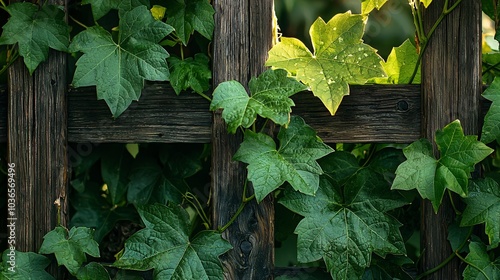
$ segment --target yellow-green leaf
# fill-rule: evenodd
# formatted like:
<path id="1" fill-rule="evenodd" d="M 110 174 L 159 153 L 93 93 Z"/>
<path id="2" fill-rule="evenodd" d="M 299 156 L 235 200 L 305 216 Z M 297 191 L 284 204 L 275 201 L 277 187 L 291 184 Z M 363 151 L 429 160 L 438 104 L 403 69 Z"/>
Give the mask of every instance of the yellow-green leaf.
<path id="1" fill-rule="evenodd" d="M 270 50 L 266 65 L 285 69 L 302 82 L 310 87 L 314 95 L 320 98 L 331 114 L 334 115 L 344 96 L 349 94 L 349 84 L 363 84 L 371 78 L 386 76 L 381 65 L 382 59 L 373 48 L 363 43 L 361 39 L 365 27 L 365 23 L 362 15 L 355 15 L 348 12 L 334 16 L 328 23 L 319 18 L 315 21 L 309 30 L 314 49 L 314 54 L 299 39 L 283 37 L 280 42 Z"/>

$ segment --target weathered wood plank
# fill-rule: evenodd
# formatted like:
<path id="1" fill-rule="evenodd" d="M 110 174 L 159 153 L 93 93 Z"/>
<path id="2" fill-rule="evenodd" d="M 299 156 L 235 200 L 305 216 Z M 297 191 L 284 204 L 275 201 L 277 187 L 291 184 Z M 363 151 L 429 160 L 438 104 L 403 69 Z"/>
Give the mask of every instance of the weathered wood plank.
<path id="1" fill-rule="evenodd" d="M 69 93 L 69 107 L 68 111 L 69 117 L 68 127 L 69 141 L 82 143 L 87 142 L 101 143 L 106 142 L 148 142 L 177 143 L 188 142 L 209 143 L 211 139 L 211 131 L 212 115 L 209 109 L 209 102 L 194 93 L 183 93 L 178 97 L 171 87 L 164 83 L 155 83 L 146 85 L 139 102 L 133 102 L 129 108 L 117 119 L 113 119 L 108 107 L 103 100 L 96 100 L 96 94 L 93 88 L 72 89 Z"/>
<path id="2" fill-rule="evenodd" d="M 67 90 L 66 71 L 67 54 L 51 51 L 48 61 L 39 65 L 38 69 L 31 76 L 20 58 L 9 70 L 8 113 L 8 161 L 16 164 L 16 185 L 15 212 L 17 220 L 16 227 L 16 249 L 20 251 L 38 251 L 43 241 L 43 236 L 59 224 L 67 225 L 69 213 L 67 196 L 68 176 L 67 143 L 67 111 L 66 94 Z M 56 264 L 50 269 L 54 276 L 58 275 L 58 270 Z M 59 212 L 55 203 L 56 199 L 60 203 L 61 211 Z M 62 279 L 62 273 L 57 278 Z"/>
<path id="3" fill-rule="evenodd" d="M 96 94 L 93 88 L 71 89 L 68 95 L 68 138 L 70 142 L 84 143 L 91 142 L 99 143 L 108 142 L 149 142 L 178 143 L 209 143 L 211 139 L 212 114 L 208 110 L 209 102 L 194 93 L 184 93 L 177 96 L 168 84 L 147 84 L 139 102 L 134 102 L 128 110 L 115 121 L 103 100 L 96 100 Z M 420 95 L 420 86 L 416 85 L 409 86 L 368 85 L 364 86 L 351 86 L 351 94 L 345 97 L 336 115 L 331 117 L 320 101 L 309 92 L 301 93 L 293 97 L 297 105 L 292 112 L 305 118 L 307 123 L 316 129 L 323 140 L 330 143 L 355 143 L 368 142 L 391 143 L 410 143 L 420 137 L 421 100 Z M 6 86 L 0 86 L 0 143 L 7 141 L 7 103 Z M 490 105 L 489 101 L 481 99 L 482 114 L 486 113 Z"/>
<path id="4" fill-rule="evenodd" d="M 213 5 L 215 9 L 215 27 L 213 43 L 213 83 L 216 85 L 224 81 L 234 79 L 245 85 L 251 76 L 258 75 L 264 70 L 263 66 L 272 40 L 272 23 L 273 1 L 267 0 L 245 0 L 241 1 L 227 0 L 213 0 Z M 268 197 L 258 205 L 254 200 L 249 202 L 235 221 L 222 235 L 233 245 L 233 249 L 223 256 L 222 260 L 225 272 L 225 279 L 272 279 L 272 273 L 274 266 L 274 208 L 272 198 Z M 212 199 L 213 219 L 215 228 L 225 225 L 232 217 L 240 206 L 245 183 L 246 171 L 243 164 L 233 161 L 232 157 L 242 141 L 242 134 L 228 135 L 226 126 L 221 116 L 221 110 L 214 113 L 212 133 Z M 248 191 L 247 197 L 251 194 L 251 187 Z"/>
<path id="5" fill-rule="evenodd" d="M 481 0 L 471 0 L 462 2 L 456 10 L 446 17 L 437 29 L 423 58 L 422 65 L 422 115 L 422 136 L 433 140 L 436 131 L 455 119 L 459 118 L 466 134 L 477 134 L 479 130 L 479 114 L 480 106 L 479 97 L 482 91 L 481 72 Z M 446 195 L 439 211 L 435 216 L 432 205 L 427 201 L 422 202 L 421 237 L 422 258 L 421 265 L 422 272 L 437 266 L 452 253 L 447 237 L 449 224 L 453 221 L 455 214 Z M 456 258 L 426 279 L 461 279 L 460 261 Z M 441 13 L 445 0 L 434 0 L 424 14 L 424 23 L 426 30 L 430 29 Z M 434 145 L 434 154 L 438 154 L 437 147 Z M 451 5 L 456 1 L 450 1 Z"/>

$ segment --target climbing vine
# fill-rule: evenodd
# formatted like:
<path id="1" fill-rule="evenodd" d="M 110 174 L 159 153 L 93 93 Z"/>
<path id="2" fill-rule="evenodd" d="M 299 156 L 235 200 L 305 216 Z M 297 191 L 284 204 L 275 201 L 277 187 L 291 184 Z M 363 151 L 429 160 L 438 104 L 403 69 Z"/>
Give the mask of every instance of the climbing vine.
<path id="1" fill-rule="evenodd" d="M 213 231 L 206 209 L 210 197 L 202 188 L 210 150 L 205 146 L 187 149 L 184 145 L 158 146 L 151 144 L 101 145 L 73 171 L 71 228 L 59 226 L 45 235 L 43 244 L 38 252 L 17 252 L 17 268 L 13 270 L 8 261 L 12 247 L 4 251 L 0 265 L 0 279 L 53 279 L 44 269 L 51 263 L 46 255 L 54 255 L 57 263 L 78 279 L 110 279 L 131 271 L 152 271 L 154 279 L 223 279 L 223 269 L 218 257 L 233 248 L 221 236 L 249 201 L 261 201 L 268 195 L 275 196 L 282 210 L 295 213 L 298 217 L 295 225 L 297 262 L 326 269 L 333 279 L 422 279 L 456 257 L 465 264 L 464 279 L 500 279 L 500 220 L 499 156 L 496 142 L 500 141 L 500 105 L 499 52 L 492 50 L 484 56 L 484 78 L 490 85 L 483 96 L 493 102 L 485 118 L 481 137 L 464 134 L 458 119 L 437 131 L 435 141 L 440 152 L 438 159 L 434 156 L 431 142 L 423 139 L 408 145 L 326 145 L 300 116 L 292 115 L 293 95 L 308 90 L 322 101 L 327 111 L 334 116 L 351 84 L 408 84 L 420 82 L 420 62 L 435 29 L 463 1 L 445 2 L 441 15 L 429 31 L 424 31 L 421 12 L 431 4 L 431 0 L 409 1 L 416 30 L 416 40 L 406 40 L 383 59 L 375 49 L 362 41 L 367 16 L 391 0 L 361 0 L 361 14 L 349 12 L 337 14 L 328 19 L 319 18 L 309 27 L 313 51 L 297 38 L 280 37 L 270 51 L 265 65 L 271 68 L 248 82 L 248 90 L 236 80 L 213 85 L 213 92 L 209 91 L 211 77 L 209 47 L 214 27 L 214 10 L 208 0 L 185 0 L 151 3 L 147 0 L 101 1 L 85 0 L 77 5 L 89 8 L 92 19 L 74 15 L 50 4 L 14 3 L 9 5 L 0 0 L 1 7 L 9 16 L 0 37 L 0 45 L 7 46 L 6 58 L 0 72 L 4 72 L 16 59 L 21 58 L 31 74 L 47 59 L 50 49 L 70 53 L 75 61 L 72 87 L 96 86 L 97 98 L 106 102 L 113 117 L 118 118 L 141 94 L 145 81 L 168 81 L 177 94 L 195 93 L 210 101 L 209 111 L 221 110 L 229 133 L 243 132 L 244 140 L 233 159 L 247 164 L 248 175 L 240 208 L 228 223 Z M 417 197 L 431 201 L 436 213 L 444 199 L 451 199 L 451 192 L 458 194 L 465 203 L 465 209 L 456 209 L 457 219 L 450 227 L 450 240 L 454 253 L 439 266 L 420 275 L 410 273 L 417 261 L 408 249 L 415 231 L 405 214 Z M 105 262 L 100 262 L 103 242 L 124 220 L 136 227 Z M 485 13 L 493 19 L 498 29 L 497 1 L 484 1 Z M 478 163 L 485 169 L 484 178 L 471 178 L 471 173 Z M 267 134 L 265 128 L 271 121 L 280 127 L 277 136 Z"/>

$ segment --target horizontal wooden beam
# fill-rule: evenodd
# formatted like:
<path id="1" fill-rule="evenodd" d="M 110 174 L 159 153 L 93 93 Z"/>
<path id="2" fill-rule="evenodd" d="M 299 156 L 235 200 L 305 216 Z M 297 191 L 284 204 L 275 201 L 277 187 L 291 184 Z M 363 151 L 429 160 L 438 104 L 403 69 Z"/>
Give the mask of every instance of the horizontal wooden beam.
<path id="1" fill-rule="evenodd" d="M 187 92 L 177 96 L 169 85 L 164 83 L 146 84 L 139 102 L 134 102 L 118 119 L 113 119 L 107 106 L 103 100 L 96 100 L 95 88 L 71 89 L 68 94 L 68 136 L 70 142 L 124 142 L 209 143 L 211 138 L 212 113 L 208 110 L 210 103 L 196 94 Z M 365 85 L 363 86 L 351 86 L 351 94 L 345 97 L 336 115 L 331 117 L 318 98 L 307 92 L 301 93 L 293 97 L 297 106 L 293 108 L 293 113 L 302 116 L 306 122 L 318 131 L 318 135 L 327 143 L 356 143 L 367 142 L 390 143 L 409 143 L 420 138 L 420 121 L 421 117 L 420 94 L 420 85 Z M 5 87 L 0 87 L 0 142 L 6 142 L 7 95 Z"/>

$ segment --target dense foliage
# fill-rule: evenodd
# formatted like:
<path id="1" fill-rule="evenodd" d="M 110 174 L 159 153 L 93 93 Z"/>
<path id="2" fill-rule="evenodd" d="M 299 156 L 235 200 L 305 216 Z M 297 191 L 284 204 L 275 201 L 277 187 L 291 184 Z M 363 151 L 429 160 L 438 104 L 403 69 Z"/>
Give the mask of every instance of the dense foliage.
<path id="1" fill-rule="evenodd" d="M 385 60 L 370 46 L 362 41 L 366 26 L 366 18 L 392 0 L 361 0 L 361 14 L 339 13 L 327 20 L 318 18 L 309 29 L 313 51 L 300 39 L 284 37 L 270 50 L 266 65 L 271 68 L 249 82 L 248 90 L 237 81 L 227 81 L 215 86 L 209 95 L 211 73 L 208 45 L 212 38 L 214 11 L 208 0 L 182 0 L 153 3 L 146 0 L 103 1 L 85 0 L 74 7 L 88 13 L 69 13 L 72 29 L 64 20 L 65 12 L 56 6 L 47 4 L 16 3 L 7 5 L 0 0 L 1 7 L 9 16 L 0 38 L 0 45 L 7 45 L 4 70 L 20 56 L 31 74 L 47 57 L 50 49 L 69 52 L 75 59 L 72 86 L 96 86 L 98 99 L 104 99 L 114 117 L 119 117 L 133 101 L 138 100 L 145 81 L 169 81 L 177 94 L 197 93 L 211 102 L 209 110 L 221 110 L 229 133 L 244 132 L 244 140 L 233 159 L 247 164 L 248 177 L 241 205 L 255 198 L 260 203 L 268 194 L 277 198 L 276 239 L 280 245 L 296 239 L 293 251 L 297 254 L 289 263 L 327 271 L 333 279 L 413 279 L 418 256 L 418 199 L 429 199 L 437 212 L 444 199 L 453 199 L 452 191 L 464 201 L 465 209 L 456 209 L 457 219 L 449 228 L 453 257 L 459 258 L 465 263 L 464 279 L 500 279 L 500 187 L 498 143 L 500 139 L 499 111 L 500 78 L 495 78 L 500 70 L 500 53 L 491 49 L 484 56 L 484 81 L 491 84 L 483 96 L 493 102 L 485 119 L 480 142 L 477 136 L 464 134 L 458 119 L 437 132 L 435 141 L 440 152 L 439 159 L 434 156 L 431 142 L 423 138 L 409 145 L 337 144 L 332 147 L 325 144 L 302 118 L 291 114 L 294 101 L 289 97 L 308 89 L 321 100 L 330 114 L 334 114 L 353 83 L 408 84 L 420 82 L 420 60 L 434 29 L 425 34 L 420 23 L 422 13 L 432 0 L 408 1 L 416 24 L 417 43 L 407 40 L 393 49 Z M 76 279 L 121 279 L 126 274 L 141 277 L 131 271 L 152 271 L 154 279 L 224 279 L 219 256 L 233 248 L 221 235 L 231 222 L 214 231 L 206 210 L 210 199 L 208 189 L 208 159 L 211 153 L 207 146 L 128 144 L 92 145 L 92 151 L 73 168 L 70 229 L 60 226 L 46 234 L 39 252 L 17 252 L 18 271 L 11 273 L 6 249 L 0 264 L 0 279 L 53 279 L 44 269 L 51 263 L 45 255 L 52 255 Z M 497 30 L 500 23 L 495 0 L 483 0 L 485 13 L 492 18 Z M 275 138 L 264 132 L 269 120 L 281 127 Z M 460 0 L 446 6 L 436 25 L 460 4 Z M 471 174 L 478 163 L 484 168 L 484 178 L 472 178 Z M 251 183 L 254 193 L 246 198 L 246 188 Z M 301 279 L 320 279 L 312 272 Z"/>

